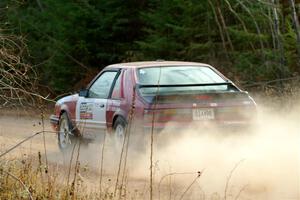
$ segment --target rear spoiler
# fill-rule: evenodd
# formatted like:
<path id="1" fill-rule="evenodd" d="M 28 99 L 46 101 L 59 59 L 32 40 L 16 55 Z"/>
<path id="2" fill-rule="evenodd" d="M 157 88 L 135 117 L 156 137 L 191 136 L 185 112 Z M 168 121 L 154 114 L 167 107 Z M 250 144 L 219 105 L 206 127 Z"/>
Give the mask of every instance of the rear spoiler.
<path id="1" fill-rule="evenodd" d="M 232 82 L 228 81 L 229 82 L 215 83 L 210 83 L 194 84 L 181 84 L 177 85 L 173 84 L 161 85 L 156 84 L 154 85 L 136 84 L 136 87 L 139 88 L 144 88 L 161 87 L 186 87 L 203 86 L 218 86 L 223 85 L 232 86 L 238 89 Z"/>

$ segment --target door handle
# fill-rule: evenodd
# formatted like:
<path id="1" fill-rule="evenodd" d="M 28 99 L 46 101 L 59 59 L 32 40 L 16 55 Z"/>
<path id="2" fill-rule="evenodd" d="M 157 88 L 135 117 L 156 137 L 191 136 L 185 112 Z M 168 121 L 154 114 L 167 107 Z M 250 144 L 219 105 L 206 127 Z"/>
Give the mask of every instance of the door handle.
<path id="1" fill-rule="evenodd" d="M 100 108 L 104 108 L 106 106 L 104 104 L 100 104 Z"/>

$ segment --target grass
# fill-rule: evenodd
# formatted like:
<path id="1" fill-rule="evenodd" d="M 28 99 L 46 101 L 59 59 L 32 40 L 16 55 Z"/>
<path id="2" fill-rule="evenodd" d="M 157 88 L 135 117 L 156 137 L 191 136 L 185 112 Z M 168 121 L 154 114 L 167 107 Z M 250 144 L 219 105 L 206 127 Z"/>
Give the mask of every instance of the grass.
<path id="1" fill-rule="evenodd" d="M 41 160 L 40 152 L 38 158 L 24 156 L 23 154 L 22 158 L 16 158 L 6 161 L 2 161 L 0 169 L 0 199 L 68 199 L 73 195 L 66 193 L 69 189 L 68 186 L 61 184 L 59 178 L 59 171 L 57 170 L 57 166 L 52 166 L 48 168 Z"/>
<path id="2" fill-rule="evenodd" d="M 16 157 L 8 157 L 8 155 L 0 159 L 0 200 L 5 199 L 80 199 L 97 199 L 101 200 L 114 199 L 142 199 L 149 198 L 149 184 L 147 179 L 139 180 L 129 180 L 128 168 L 122 172 L 122 183 L 115 186 L 117 177 L 116 174 L 98 173 L 96 169 L 90 169 L 79 162 L 77 158 L 79 150 L 75 148 L 73 161 L 70 166 L 48 160 L 47 166 L 45 156 L 40 152 L 34 155 L 28 155 L 24 154 Z M 153 188 L 159 188 L 159 199 L 164 199 L 165 192 L 170 193 L 172 189 L 171 185 L 166 186 L 167 180 L 163 178 L 157 183 L 153 184 Z M 199 173 L 195 172 L 195 178 L 188 187 L 180 189 L 185 192 L 181 194 L 182 199 L 194 183 L 196 179 L 200 178 Z M 178 173 L 172 173 L 167 176 L 185 175 Z M 102 185 L 100 188 L 98 179 L 102 179 Z M 139 186 L 131 186 L 135 184 Z"/>

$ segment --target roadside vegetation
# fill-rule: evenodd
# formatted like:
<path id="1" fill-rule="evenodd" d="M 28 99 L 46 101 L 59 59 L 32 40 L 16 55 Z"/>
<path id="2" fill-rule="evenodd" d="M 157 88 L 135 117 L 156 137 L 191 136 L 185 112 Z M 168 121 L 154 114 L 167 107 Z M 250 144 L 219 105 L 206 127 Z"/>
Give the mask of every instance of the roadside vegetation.
<path id="1" fill-rule="evenodd" d="M 4 108 L 29 107 L 36 109 L 41 115 L 42 130 L 31 137 L 48 133 L 44 128 L 46 107 L 52 97 L 75 91 L 84 86 L 106 65 L 119 62 L 162 59 L 169 60 L 180 60 L 210 63 L 247 90 L 259 92 L 258 97 L 263 96 L 271 99 L 273 103 L 283 105 L 281 109 L 289 108 L 299 102 L 300 58 L 300 30 L 299 25 L 300 1 L 296 0 L 281 1 L 269 0 L 244 1 L 240 0 L 174 1 L 143 0 L 137 1 L 100 0 L 96 1 L 82 0 L 77 1 L 39 0 L 34 1 L 12 0 L 1 0 L 0 5 L 0 115 Z M 110 184 L 104 186 L 103 168 L 98 175 L 99 190 L 89 191 L 80 174 L 87 170 L 79 164 L 80 144 L 73 149 L 69 167 L 48 162 L 44 137 L 44 152 L 36 152 L 38 155 L 22 155 L 15 157 L 8 156 L 11 149 L 0 149 L 0 199 L 137 199 L 148 198 L 149 191 L 132 191 L 128 187 L 126 167 L 127 151 L 125 141 L 123 147 L 125 152 L 119 163 L 119 172 Z M 183 199 L 197 179 L 202 175 L 202 171 L 192 172 L 193 177 L 177 198 Z M 150 176 L 150 184 L 157 193 L 160 183 L 153 182 Z M 214 199 L 227 199 L 226 188 L 224 194 L 215 194 Z M 235 169 L 234 167 L 227 180 L 226 187 Z M 67 174 L 67 180 L 61 178 L 62 173 Z M 156 198 L 150 191 L 150 200 Z M 207 199 L 204 195 L 199 199 Z M 151 167 L 153 161 L 151 152 Z M 166 189 L 166 193 L 173 191 Z M 234 196 L 238 199 L 239 193 Z M 15 148 L 22 144 L 18 143 Z"/>
<path id="2" fill-rule="evenodd" d="M 222 1 L 218 0 L 197 1 L 167 0 L 162 1 L 152 0 L 131 1 L 107 0 L 88 1 L 83 0 L 73 2 L 52 0 L 20 1 L 4 0 L 0 2 L 2 28 L 17 35 L 21 35 L 25 38 L 29 53 L 24 59 L 37 71 L 39 79 L 39 83 L 48 87 L 48 92 L 56 95 L 69 91 L 73 91 L 83 86 L 100 70 L 107 65 L 118 62 L 161 59 L 173 60 L 197 61 L 212 64 L 234 81 L 246 86 L 258 82 L 295 77 L 299 77 L 300 61 L 300 31 L 299 26 L 300 0 L 257 0 L 253 1 L 231 0 Z"/>

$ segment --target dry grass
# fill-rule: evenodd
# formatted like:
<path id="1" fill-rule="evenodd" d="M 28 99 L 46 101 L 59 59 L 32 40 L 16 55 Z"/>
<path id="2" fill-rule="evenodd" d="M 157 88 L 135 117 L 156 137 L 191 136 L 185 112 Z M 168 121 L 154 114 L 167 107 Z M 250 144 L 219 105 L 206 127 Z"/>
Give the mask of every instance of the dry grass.
<path id="1" fill-rule="evenodd" d="M 43 151 L 35 152 L 35 155 L 28 155 L 24 154 L 16 157 L 0 157 L 0 199 L 104 199 L 148 199 L 151 193 L 150 188 L 147 164 L 142 166 L 146 168 L 142 179 L 131 177 L 132 173 L 137 169 L 126 163 L 131 157 L 127 157 L 128 146 L 123 144 L 122 154 L 115 154 L 113 159 L 120 160 L 118 168 L 122 170 L 117 174 L 118 170 L 110 174 L 104 170 L 108 164 L 103 157 L 109 157 L 104 150 L 104 146 L 97 147 L 101 154 L 97 159 L 101 160 L 101 170 L 90 170 L 83 164 L 79 158 L 83 153 L 80 145 L 75 147 L 72 155 L 66 164 L 59 164 L 58 162 L 46 161 L 47 151 Z M 225 191 L 217 192 L 207 195 L 199 184 L 199 180 L 201 180 L 203 171 L 188 172 L 184 171 L 170 171 L 162 175 L 160 179 L 156 175 L 160 169 L 156 165 L 156 160 L 154 159 L 152 168 L 154 179 L 152 183 L 153 194 L 152 199 L 194 199 L 195 195 L 191 193 L 196 192 L 197 199 L 241 199 L 242 194 L 248 189 L 248 185 L 240 185 L 240 189 L 232 194 L 232 184 L 231 179 L 239 163 L 239 162 L 232 166 L 232 170 L 227 171 L 223 175 L 228 178 L 222 179 Z M 270 89 L 258 95 L 260 97 L 266 95 L 274 101 L 265 100 L 266 98 L 259 99 L 260 103 L 269 102 L 274 104 L 287 106 L 296 104 L 299 98 L 299 89 L 297 87 L 286 91 L 286 94 L 281 96 L 276 90 Z M 187 176 L 182 184 L 175 183 L 175 178 L 179 176 Z M 148 160 L 150 155 L 146 154 L 142 160 Z M 189 170 L 187 166 L 182 170 Z M 88 150 L 87 155 L 92 153 Z M 110 146 L 105 146 L 106 150 Z M 67 179 L 65 174 L 69 174 Z M 201 140 L 206 138 L 197 138 Z M 46 149 L 46 143 L 43 148 Z M 156 158 L 159 155 L 154 154 Z M 268 106 L 273 108 L 273 105 Z M 160 153 L 155 151 L 154 153 Z"/>
<path id="2" fill-rule="evenodd" d="M 30 198 L 39 199 L 48 199 L 52 198 L 58 199 L 62 197 L 66 190 L 57 183 L 57 174 L 48 169 L 47 171 L 41 160 L 42 159 L 37 160 L 30 157 L 30 158 L 25 155 L 21 158 L 16 158 L 1 162 L 0 172 L 0 187 L 1 199 L 26 199 Z"/>
<path id="3" fill-rule="evenodd" d="M 0 162 L 0 199 L 117 199 L 113 197 L 113 193 L 109 186 L 103 189 L 102 194 L 89 186 L 90 183 L 84 178 L 88 170 L 85 166 L 81 166 L 79 162 L 71 168 L 71 174 L 72 174 L 70 183 L 66 182 L 65 174 L 68 173 L 68 167 L 55 163 L 51 163 L 47 166 L 44 161 L 39 151 L 37 156 L 30 156 L 24 155 L 21 157 L 8 159 Z M 88 173 L 94 173 L 93 171 Z"/>
<path id="4" fill-rule="evenodd" d="M 129 188 L 128 179 L 122 186 L 117 188 L 116 195 L 113 188 L 114 183 L 114 179 L 109 178 L 104 175 L 103 179 L 107 179 L 101 191 L 96 189 L 91 189 L 90 183 L 85 179 L 86 167 L 79 164 L 77 164 L 75 169 L 72 167 L 72 180 L 68 185 L 66 180 L 62 177 L 64 173 L 68 173 L 67 167 L 52 162 L 48 167 L 42 161 L 40 154 L 37 157 L 24 155 L 20 158 L 15 158 L 0 162 L 0 199 L 79 199 L 97 199 L 101 200 L 114 199 L 147 199 L 149 191 L 141 189 L 135 189 Z M 180 199 L 183 199 L 198 178 L 200 178 L 200 173 L 192 173 L 195 175 L 195 179 L 191 181 L 188 187 L 180 189 L 185 191 L 180 195 Z M 169 186 L 161 185 L 161 192 L 165 195 L 166 190 L 172 189 Z M 140 186 L 147 183 L 143 181 L 140 183 L 137 182 Z M 159 196 L 159 199 L 166 199 L 164 198 Z M 168 176 L 176 175 L 175 173 Z M 153 188 L 157 188 L 155 184 Z M 172 192 L 171 190 L 166 193 Z"/>

